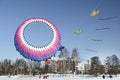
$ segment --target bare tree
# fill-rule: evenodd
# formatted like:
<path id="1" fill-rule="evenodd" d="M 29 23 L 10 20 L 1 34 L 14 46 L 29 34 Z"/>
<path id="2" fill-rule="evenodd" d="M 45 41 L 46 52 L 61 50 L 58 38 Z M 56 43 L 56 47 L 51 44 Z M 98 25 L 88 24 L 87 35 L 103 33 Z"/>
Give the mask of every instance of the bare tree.
<path id="1" fill-rule="evenodd" d="M 112 56 L 106 58 L 105 63 L 106 61 L 106 73 L 111 74 L 116 74 L 120 73 L 119 67 L 120 69 L 120 63 L 119 59 L 116 55 L 112 55 Z"/>
<path id="2" fill-rule="evenodd" d="M 66 48 L 62 49 L 62 51 L 60 53 L 59 57 L 61 58 L 65 57 L 68 58 L 69 57 L 69 53 L 67 49 L 68 48 Z"/>
<path id="3" fill-rule="evenodd" d="M 77 49 L 75 47 L 72 52 L 72 56 L 71 57 L 72 59 L 76 59 L 78 62 L 79 57 L 79 53 Z"/>
<path id="4" fill-rule="evenodd" d="M 112 55 L 111 58 L 111 65 L 114 65 L 115 66 L 120 64 L 119 62 L 119 58 L 115 55 Z"/>

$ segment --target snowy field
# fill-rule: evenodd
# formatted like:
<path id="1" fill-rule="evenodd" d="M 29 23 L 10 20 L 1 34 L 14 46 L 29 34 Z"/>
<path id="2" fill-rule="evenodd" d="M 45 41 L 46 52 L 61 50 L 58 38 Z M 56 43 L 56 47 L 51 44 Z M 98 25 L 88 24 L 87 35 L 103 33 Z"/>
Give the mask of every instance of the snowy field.
<path id="1" fill-rule="evenodd" d="M 71 75 L 73 76 L 70 75 L 68 76 L 69 75 L 65 76 L 58 76 L 54 75 L 56 76 L 51 75 L 53 76 L 50 75 L 47 79 L 43 79 L 43 77 L 39 78 L 39 76 L 31 77 L 33 76 L 10 76 L 12 77 L 4 76 L 0 76 L 0 80 L 116 80 L 120 80 L 120 75 L 114 76 L 111 78 L 110 79 L 107 75 L 105 78 L 105 79 L 102 78 L 102 76 L 97 77 L 83 76 L 79 75 L 78 77 L 78 75 L 76 76 Z"/>

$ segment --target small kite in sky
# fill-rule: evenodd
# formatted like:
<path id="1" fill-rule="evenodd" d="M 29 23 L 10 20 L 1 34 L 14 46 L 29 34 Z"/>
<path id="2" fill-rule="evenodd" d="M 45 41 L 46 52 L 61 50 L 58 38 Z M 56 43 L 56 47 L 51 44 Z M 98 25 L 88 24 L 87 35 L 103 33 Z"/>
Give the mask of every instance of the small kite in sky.
<path id="1" fill-rule="evenodd" d="M 91 39 L 94 41 L 102 41 L 104 40 L 95 39 Z"/>
<path id="2" fill-rule="evenodd" d="M 104 27 L 106 28 L 99 28 L 95 30 L 101 30 L 112 29 L 108 27 Z"/>
<path id="3" fill-rule="evenodd" d="M 78 35 L 79 34 L 84 31 L 81 29 L 77 29 L 74 33 Z"/>
<path id="4" fill-rule="evenodd" d="M 65 48 L 64 46 L 60 46 L 58 50 L 61 51 Z"/>
<path id="5" fill-rule="evenodd" d="M 99 14 L 99 10 L 94 10 L 91 12 L 91 16 L 97 16 L 95 15 Z"/>
<path id="6" fill-rule="evenodd" d="M 85 49 L 88 51 L 94 52 L 98 52 L 97 51 L 89 49 Z"/>
<path id="7" fill-rule="evenodd" d="M 117 18 L 117 16 L 113 16 L 114 17 L 103 18 L 98 19 L 100 20 L 107 20 Z"/>

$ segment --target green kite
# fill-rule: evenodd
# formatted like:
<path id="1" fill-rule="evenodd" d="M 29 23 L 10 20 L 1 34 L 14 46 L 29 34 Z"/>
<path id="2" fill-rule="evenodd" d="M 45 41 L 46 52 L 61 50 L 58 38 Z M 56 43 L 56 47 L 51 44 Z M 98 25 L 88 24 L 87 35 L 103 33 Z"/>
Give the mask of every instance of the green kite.
<path id="1" fill-rule="evenodd" d="M 81 29 L 77 29 L 74 33 L 78 35 L 79 34 L 84 31 Z"/>

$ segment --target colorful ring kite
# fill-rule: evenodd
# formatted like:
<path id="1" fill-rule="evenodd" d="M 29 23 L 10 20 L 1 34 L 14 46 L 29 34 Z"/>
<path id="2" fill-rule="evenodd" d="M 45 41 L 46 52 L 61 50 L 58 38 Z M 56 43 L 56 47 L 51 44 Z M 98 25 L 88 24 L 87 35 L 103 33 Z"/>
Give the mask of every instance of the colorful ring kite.
<path id="1" fill-rule="evenodd" d="M 20 54 L 24 56 L 25 58 L 37 61 L 40 61 L 45 60 L 53 56 L 55 53 L 60 47 L 60 36 L 59 32 L 54 24 L 49 21 L 42 18 L 31 18 L 27 20 L 22 23 L 18 28 L 15 35 L 14 42 L 15 46 L 17 51 L 21 53 Z M 42 22 L 47 24 L 52 30 L 53 34 L 53 38 L 51 42 L 46 46 L 42 47 L 35 47 L 29 44 L 25 39 L 24 35 L 24 31 L 25 27 L 30 23 L 38 21 L 36 22 Z"/>

